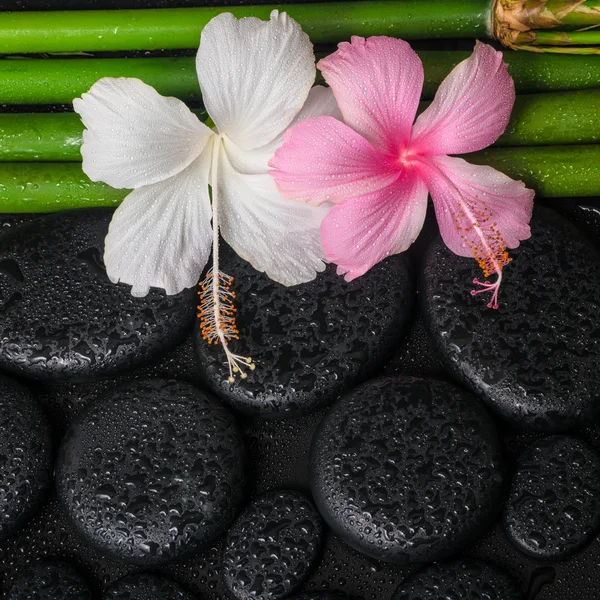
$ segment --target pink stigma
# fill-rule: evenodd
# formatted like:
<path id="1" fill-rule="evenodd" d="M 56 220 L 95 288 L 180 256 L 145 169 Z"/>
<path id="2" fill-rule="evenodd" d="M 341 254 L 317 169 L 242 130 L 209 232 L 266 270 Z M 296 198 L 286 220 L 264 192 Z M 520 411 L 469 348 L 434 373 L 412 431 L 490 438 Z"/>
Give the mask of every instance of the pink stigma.
<path id="1" fill-rule="evenodd" d="M 498 279 L 493 283 L 485 281 L 480 281 L 476 278 L 472 281 L 476 285 L 481 286 L 481 289 L 471 290 L 471 295 L 475 296 L 476 295 L 487 292 L 491 292 L 492 294 L 491 298 L 488 304 L 487 303 L 488 308 L 498 309 L 498 294 L 500 286 L 502 279 L 502 275 L 500 271 L 498 274 Z"/>

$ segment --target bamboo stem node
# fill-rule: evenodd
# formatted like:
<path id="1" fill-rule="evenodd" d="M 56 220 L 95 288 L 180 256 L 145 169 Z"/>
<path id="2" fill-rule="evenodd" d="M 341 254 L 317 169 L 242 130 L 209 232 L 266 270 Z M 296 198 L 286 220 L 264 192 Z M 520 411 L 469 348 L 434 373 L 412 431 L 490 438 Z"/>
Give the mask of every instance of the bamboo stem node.
<path id="1" fill-rule="evenodd" d="M 492 36 L 506 47 L 515 50 L 525 50 L 539 53 L 548 52 L 568 54 L 600 54 L 600 0 L 494 0 L 492 6 Z"/>

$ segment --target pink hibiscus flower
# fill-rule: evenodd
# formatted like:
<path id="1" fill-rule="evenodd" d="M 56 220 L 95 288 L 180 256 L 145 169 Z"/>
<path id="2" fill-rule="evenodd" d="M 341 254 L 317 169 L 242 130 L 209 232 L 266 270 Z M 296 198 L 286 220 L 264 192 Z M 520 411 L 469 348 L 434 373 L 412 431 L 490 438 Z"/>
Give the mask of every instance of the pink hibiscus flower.
<path id="1" fill-rule="evenodd" d="M 355 38 L 339 45 L 337 51 L 318 64 L 340 107 L 344 122 L 328 116 L 307 119 L 289 130 L 282 145 L 268 165 L 282 195 L 315 205 L 327 202 L 336 204 L 321 223 L 321 237 L 327 260 L 338 265 L 338 274 L 345 274 L 348 281 L 358 277 L 387 256 L 405 251 L 416 240 L 425 219 L 428 192 L 431 196 L 443 241 L 455 254 L 476 258 L 486 277 L 497 274 L 496 282 L 473 280 L 480 287 L 471 293 L 491 292 L 490 307 L 497 308 L 503 267 L 510 261 L 507 251 L 529 237 L 534 192 L 491 167 L 471 165 L 463 159 L 447 156 L 480 150 L 493 143 L 506 129 L 515 98 L 514 84 L 498 51 L 478 41 L 472 56 L 458 65 L 441 84 L 431 105 L 414 121 L 423 84 L 422 61 L 406 42 L 388 37 Z"/>

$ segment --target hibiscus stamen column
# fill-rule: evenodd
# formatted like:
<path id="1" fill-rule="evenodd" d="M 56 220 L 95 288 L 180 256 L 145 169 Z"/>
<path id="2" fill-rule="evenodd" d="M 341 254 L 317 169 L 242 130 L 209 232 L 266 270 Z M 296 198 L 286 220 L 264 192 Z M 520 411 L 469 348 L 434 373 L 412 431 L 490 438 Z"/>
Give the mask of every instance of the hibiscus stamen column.
<path id="1" fill-rule="evenodd" d="M 475 277 L 473 283 L 481 288 L 470 291 L 473 296 L 488 292 L 492 294 L 487 306 L 494 309 L 499 308 L 498 295 L 502 279 L 502 273 L 503 267 L 510 263 L 512 259 L 508 255 L 506 241 L 499 232 L 493 214 L 484 201 L 479 201 L 478 207 L 475 200 L 469 202 L 467 198 L 461 198 L 460 190 L 453 186 L 460 200 L 459 205 L 459 215 L 453 214 L 459 232 L 463 231 L 460 223 L 468 222 L 474 236 L 468 231 L 459 234 L 465 245 L 472 248 L 474 257 L 486 278 L 496 273 L 497 277 L 496 282 L 481 281 Z"/>
<path id="2" fill-rule="evenodd" d="M 250 357 L 246 357 L 232 353 L 228 347 L 229 340 L 239 338 L 235 315 L 237 311 L 234 305 L 236 294 L 231 289 L 234 278 L 220 271 L 219 266 L 218 177 L 218 160 L 222 137 L 218 136 L 213 142 L 211 168 L 213 243 L 212 253 L 213 264 L 204 281 L 200 284 L 198 314 L 202 336 L 210 344 L 221 344 L 227 358 L 229 369 L 229 382 L 233 384 L 234 378 L 233 373 L 240 373 L 241 378 L 245 379 L 247 375 L 243 368 L 254 370 L 255 366 Z"/>
<path id="3" fill-rule="evenodd" d="M 488 292 L 492 292 L 492 296 L 487 306 L 491 308 L 497 309 L 499 307 L 498 300 L 498 294 L 502 279 L 502 272 L 498 270 L 497 275 L 497 279 L 495 282 L 481 281 L 477 278 L 472 279 L 475 285 L 481 286 L 481 288 L 476 290 L 471 290 L 471 295 L 475 296 L 481 293 Z"/>

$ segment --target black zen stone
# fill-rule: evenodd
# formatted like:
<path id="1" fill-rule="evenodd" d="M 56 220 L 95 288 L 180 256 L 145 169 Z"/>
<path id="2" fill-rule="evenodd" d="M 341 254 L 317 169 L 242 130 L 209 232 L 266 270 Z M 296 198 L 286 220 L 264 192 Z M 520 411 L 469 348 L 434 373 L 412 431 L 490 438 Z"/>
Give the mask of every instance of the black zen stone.
<path id="1" fill-rule="evenodd" d="M 196 596 L 187 591 L 177 583 L 173 581 L 151 573 L 136 573 L 124 577 L 113 583 L 107 588 L 102 596 L 102 600 L 197 600 Z"/>
<path id="2" fill-rule="evenodd" d="M 110 283 L 102 261 L 105 235 L 113 212 L 108 210 L 82 210 L 42 217 L 3 236 L 0 241 L 0 368 L 17 374 L 43 380 L 78 380 L 119 373 L 157 357 L 181 341 L 192 324 L 194 316 L 194 290 L 187 290 L 175 296 L 167 296 L 162 290 L 153 290 L 144 298 L 132 297 L 128 285 Z"/>
<path id="3" fill-rule="evenodd" d="M 591 241 L 596 243 L 596 245 L 600 245 L 600 198 L 582 198 L 568 199 L 562 198 L 560 199 L 550 199 L 544 200 L 548 205 L 573 222 L 586 234 Z"/>
<path id="4" fill-rule="evenodd" d="M 18 530 L 36 513 L 45 499 L 52 483 L 53 461 L 52 443 L 50 431 L 46 418 L 41 409 L 24 387 L 8 378 L 0 375 L 0 543 Z"/>
<path id="5" fill-rule="evenodd" d="M 311 573 L 319 560 L 323 534 L 323 522 L 312 501 L 303 494 L 295 491 L 275 490 L 254 498 L 239 516 L 227 534 L 222 566 L 225 585 L 235 598 L 242 600 L 273 600 L 287 597 L 301 586 Z"/>
<path id="6" fill-rule="evenodd" d="M 92 594 L 85 579 L 73 565 L 63 561 L 45 559 L 28 566 L 22 574 L 16 579 L 7 596 L 7 600 L 92 600 Z"/>
<path id="7" fill-rule="evenodd" d="M 594 449 L 583 441 L 567 436 L 554 436 L 543 439 L 529 447 L 519 458 L 508 501 L 505 507 L 503 519 L 505 530 L 513 543 L 524 552 L 538 559 L 559 560 L 577 551 L 594 537 L 600 529 L 600 457 Z"/>
<path id="8" fill-rule="evenodd" d="M 311 282 L 293 287 L 286 287 L 274 282 L 224 247 L 222 270 L 235 278 L 232 287 L 236 294 L 237 323 L 241 338 L 230 343 L 231 352 L 252 358 L 256 367 L 245 380 L 236 375 L 233 383 L 229 383 L 229 370 L 221 346 L 209 346 L 203 339 L 197 326 L 195 340 L 201 367 L 201 374 L 214 393 L 238 410 L 251 415 L 288 416 L 306 413 L 330 402 L 368 376 L 389 357 L 404 332 L 415 298 L 414 280 L 409 260 L 405 255 L 392 256 L 378 264 L 363 276 L 349 283 L 336 274 L 334 265 L 330 265 Z"/>
<path id="9" fill-rule="evenodd" d="M 400 564 L 431 562 L 458 553 L 484 533 L 501 509 L 503 481 L 502 460 L 499 442 L 492 419 L 477 399 L 456 386 L 438 381 L 400 377 L 377 379 L 361 386 L 337 402 L 322 421 L 314 437 L 311 452 L 311 486 L 318 509 L 332 530 L 351 547 L 373 558 Z"/>
<path id="10" fill-rule="evenodd" d="M 497 567 L 467 558 L 447 563 L 432 565 L 412 576 L 395 591 L 392 600 L 522 600 L 523 597 L 517 583 Z"/>
<path id="11" fill-rule="evenodd" d="M 311 593 L 306 593 L 290 597 L 290 600 L 344 600 L 349 598 L 343 594 L 334 592 L 313 592 Z"/>
<path id="12" fill-rule="evenodd" d="M 86 542 L 117 560 L 138 565 L 156 565 L 193 555 L 207 546 L 226 531 L 243 501 L 245 474 L 244 445 L 236 423 L 226 408 L 189 384 L 170 380 L 145 380 L 114 389 L 87 407 L 76 419 L 66 434 L 59 452 L 56 471 L 58 497 L 72 524 Z"/>
<path id="13" fill-rule="evenodd" d="M 421 301 L 425 322 L 445 367 L 500 415 L 517 425 L 547 431 L 565 430 L 593 421 L 600 409 L 600 252 L 569 222 L 550 209 L 538 207 L 531 222 L 532 237 L 510 252 L 513 260 L 505 269 L 499 296 L 499 310 L 486 308 L 487 299 L 470 294 L 473 279 L 481 276 L 475 261 L 454 255 L 439 238 L 429 246 L 421 279 Z"/>

